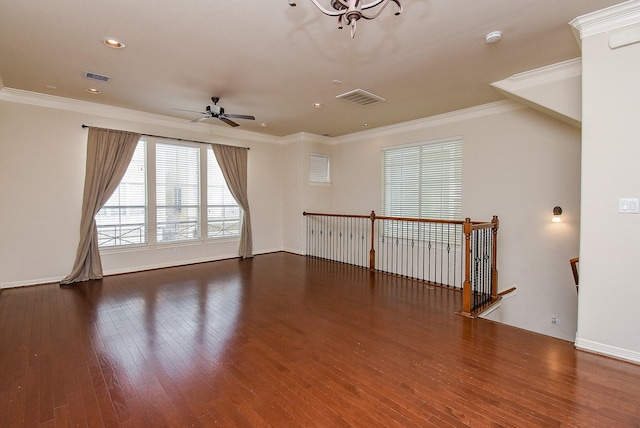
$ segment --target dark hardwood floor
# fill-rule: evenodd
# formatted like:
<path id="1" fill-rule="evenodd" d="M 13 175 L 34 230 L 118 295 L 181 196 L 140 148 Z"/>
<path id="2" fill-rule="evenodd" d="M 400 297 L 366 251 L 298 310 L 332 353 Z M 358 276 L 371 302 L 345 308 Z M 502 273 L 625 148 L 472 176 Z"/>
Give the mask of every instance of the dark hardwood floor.
<path id="1" fill-rule="evenodd" d="M 466 319 L 453 313 L 461 307 L 460 294 L 353 267 L 279 252 L 245 260 L 231 260 L 110 277 L 61 289 L 57 284 L 3 290 L 0 294 L 0 427 L 72 426 L 175 427 L 207 426 L 344 427 L 506 426 L 511 427 L 572 426 L 587 427 L 640 426 L 640 366 L 578 351 L 568 342 L 487 321 Z"/>

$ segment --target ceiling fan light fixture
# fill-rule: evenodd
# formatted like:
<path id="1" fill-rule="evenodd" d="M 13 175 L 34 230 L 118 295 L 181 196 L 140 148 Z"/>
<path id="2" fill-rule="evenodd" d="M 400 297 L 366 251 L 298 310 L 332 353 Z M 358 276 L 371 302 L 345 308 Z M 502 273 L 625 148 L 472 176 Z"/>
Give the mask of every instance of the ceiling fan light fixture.
<path id="1" fill-rule="evenodd" d="M 354 38 L 356 30 L 356 23 L 359 19 L 372 20 L 379 16 L 390 2 L 395 3 L 397 7 L 396 16 L 402 14 L 402 6 L 399 0 L 373 0 L 365 4 L 363 0 L 331 0 L 329 9 L 320 4 L 318 0 L 312 0 L 316 7 L 323 13 L 329 16 L 338 17 L 338 28 L 343 29 L 343 22 L 351 26 L 351 37 Z M 363 11 L 378 7 L 378 9 L 370 15 L 365 14 Z"/>

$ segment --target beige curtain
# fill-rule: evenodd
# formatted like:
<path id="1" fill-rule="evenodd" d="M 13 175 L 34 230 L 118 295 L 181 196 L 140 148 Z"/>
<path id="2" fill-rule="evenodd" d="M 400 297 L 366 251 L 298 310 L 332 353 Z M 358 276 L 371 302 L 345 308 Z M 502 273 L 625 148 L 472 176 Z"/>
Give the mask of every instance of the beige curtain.
<path id="1" fill-rule="evenodd" d="M 80 240 L 72 272 L 60 282 L 64 284 L 102 278 L 103 274 L 98 245 L 98 239 L 95 216 L 104 205 L 115 190 L 123 177 L 131 160 L 141 134 L 123 131 L 90 127 L 88 133 L 86 171 L 80 229 Z"/>
<path id="2" fill-rule="evenodd" d="M 250 213 L 247 193 L 247 155 L 248 149 L 239 147 L 223 145 L 212 144 L 213 150 L 218 163 L 219 164 L 231 193 L 242 210 L 242 227 L 240 235 L 240 242 L 238 253 L 241 257 L 246 258 L 253 257 L 252 248 L 252 237 L 250 221 Z"/>

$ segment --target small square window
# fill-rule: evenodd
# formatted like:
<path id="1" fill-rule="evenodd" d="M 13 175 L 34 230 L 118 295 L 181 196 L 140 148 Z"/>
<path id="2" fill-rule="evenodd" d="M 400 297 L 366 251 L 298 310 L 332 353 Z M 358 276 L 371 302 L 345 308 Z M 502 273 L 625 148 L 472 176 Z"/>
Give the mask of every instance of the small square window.
<path id="1" fill-rule="evenodd" d="M 324 155 L 310 154 L 309 175 L 309 181 L 316 183 L 329 183 L 330 181 L 329 156 Z"/>

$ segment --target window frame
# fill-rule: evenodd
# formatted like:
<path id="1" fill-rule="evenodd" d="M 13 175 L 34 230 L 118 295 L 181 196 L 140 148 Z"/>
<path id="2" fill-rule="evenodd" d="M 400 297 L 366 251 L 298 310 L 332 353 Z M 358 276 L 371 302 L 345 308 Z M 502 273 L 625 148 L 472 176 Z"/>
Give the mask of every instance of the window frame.
<path id="1" fill-rule="evenodd" d="M 239 241 L 242 224 L 242 210 L 233 197 L 233 202 L 237 206 L 239 218 L 237 235 L 214 236 L 209 238 L 208 227 L 209 222 L 208 213 L 208 156 L 213 156 L 214 164 L 219 168 L 215 155 L 209 144 L 205 144 L 143 135 L 140 139 L 138 144 L 143 143 L 145 148 L 146 214 L 146 226 L 147 243 L 102 247 L 98 247 L 101 253 L 112 253 L 138 251 L 154 248 L 166 248 Z M 190 240 L 168 241 L 164 242 L 158 240 L 157 231 L 157 184 L 156 180 L 157 160 L 157 144 L 162 144 L 193 147 L 199 148 L 198 181 L 199 188 L 198 227 L 198 238 Z"/>
<path id="2" fill-rule="evenodd" d="M 122 224 L 98 225 L 99 221 L 98 217 L 102 210 L 109 210 L 117 207 L 112 205 L 108 205 L 109 202 L 114 196 L 119 189 L 120 183 L 105 205 L 102 208 L 96 215 L 95 219 L 98 232 L 99 251 L 117 251 L 125 249 L 134 249 L 147 247 L 149 244 L 149 222 L 148 177 L 148 146 L 146 140 L 140 138 L 137 144 L 136 152 L 142 144 L 144 175 L 144 206 L 142 206 L 145 212 L 144 215 L 144 222 L 142 225 L 144 229 L 144 234 L 145 238 L 144 242 L 131 244 L 119 245 L 100 246 L 100 227 L 117 227 L 122 228 Z M 120 236 L 112 238 L 114 240 L 121 240 L 122 234 Z M 126 206 L 124 207 L 137 208 L 141 208 L 137 205 L 135 206 Z M 124 174 L 123 179 L 125 179 L 127 173 Z M 116 206 L 120 209 L 123 207 L 121 206 Z M 131 163 L 130 164 L 127 168 L 127 172 Z"/>
<path id="3" fill-rule="evenodd" d="M 317 153 L 309 153 L 309 164 L 308 183 L 315 185 L 331 185 L 331 159 L 330 155 Z M 326 173 L 315 174 L 318 177 L 322 176 L 326 178 L 325 180 L 318 179 L 314 179 L 314 172 L 314 171 L 318 171 L 318 168 L 314 168 L 314 159 L 318 160 L 322 159 L 322 160 L 326 161 L 324 165 L 315 164 L 321 168 L 326 166 Z"/>

